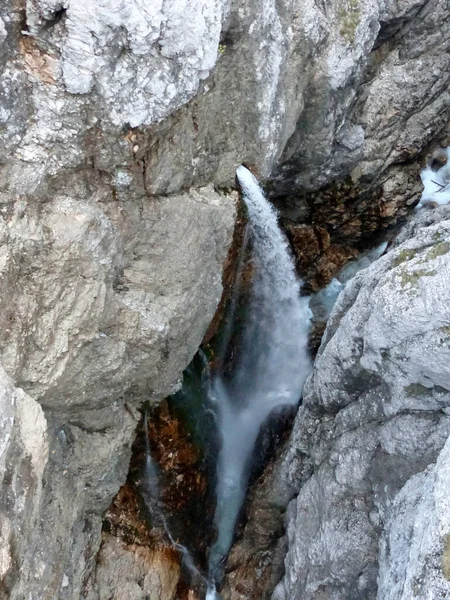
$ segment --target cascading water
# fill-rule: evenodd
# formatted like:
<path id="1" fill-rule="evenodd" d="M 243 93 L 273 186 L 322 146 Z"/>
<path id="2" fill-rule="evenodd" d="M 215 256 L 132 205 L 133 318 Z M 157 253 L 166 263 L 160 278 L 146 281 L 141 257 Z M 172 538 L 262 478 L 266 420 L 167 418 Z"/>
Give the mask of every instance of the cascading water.
<path id="1" fill-rule="evenodd" d="M 327 321 L 338 297 L 344 288 L 346 283 L 356 275 L 359 271 L 368 267 L 384 253 L 387 247 L 387 241 L 369 251 L 363 253 L 355 260 L 348 263 L 332 280 L 324 289 L 311 296 L 310 301 L 310 306 L 315 317 L 322 321 Z"/>
<path id="2" fill-rule="evenodd" d="M 266 199 L 255 178 L 244 166 L 237 168 L 237 175 L 249 213 L 249 224 L 252 243 L 254 270 L 250 300 L 237 364 L 232 374 L 226 378 L 219 374 L 212 380 L 211 389 L 212 399 L 218 413 L 218 425 L 222 443 L 217 462 L 217 503 L 214 520 L 218 535 L 209 555 L 209 577 L 211 584 L 206 600 L 219 597 L 213 587 L 221 576 L 222 564 L 230 550 L 237 518 L 242 506 L 247 489 L 252 454 L 261 427 L 276 407 L 298 404 L 305 379 L 311 368 L 307 350 L 307 341 L 310 315 L 308 299 L 300 296 L 300 282 L 296 275 L 288 244 L 278 225 L 276 211 Z"/>
<path id="3" fill-rule="evenodd" d="M 199 352 L 201 366 L 200 394 L 205 398 L 204 409 L 214 412 L 220 443 L 216 467 L 216 507 L 214 518 L 217 537 L 209 553 L 207 581 L 198 571 L 187 548 L 174 540 L 169 529 L 160 495 L 160 472 L 152 457 L 148 435 L 146 435 L 146 457 L 143 495 L 154 523 L 164 529 L 172 545 L 182 553 L 184 563 L 194 580 L 208 586 L 206 600 L 220 599 L 215 587 L 222 577 L 222 567 L 232 544 L 236 522 L 246 495 L 254 450 L 261 427 L 277 408 L 296 405 L 300 398 L 304 381 L 311 368 L 307 347 L 310 314 L 308 299 L 300 296 L 300 282 L 296 275 L 288 244 L 278 225 L 276 211 L 266 199 L 253 175 L 244 167 L 238 167 L 237 174 L 248 210 L 249 222 L 245 231 L 234 283 L 234 288 L 223 333 L 215 374 L 211 373 L 206 356 Z M 239 290 L 244 269 L 246 252 L 250 242 L 252 250 L 252 286 L 243 322 L 236 326 Z M 231 369 L 225 367 L 230 345 L 238 329 L 239 350 Z M 183 391 L 189 398 L 189 385 Z"/>

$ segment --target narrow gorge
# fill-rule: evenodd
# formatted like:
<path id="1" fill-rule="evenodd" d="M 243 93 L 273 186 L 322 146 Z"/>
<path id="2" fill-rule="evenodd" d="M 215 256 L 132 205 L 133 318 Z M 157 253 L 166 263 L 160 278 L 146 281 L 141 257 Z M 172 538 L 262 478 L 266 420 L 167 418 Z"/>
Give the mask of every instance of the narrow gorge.
<path id="1" fill-rule="evenodd" d="M 450 141 L 450 0 L 3 0 L 0 13 L 0 600 L 444 600 L 450 597 Z"/>

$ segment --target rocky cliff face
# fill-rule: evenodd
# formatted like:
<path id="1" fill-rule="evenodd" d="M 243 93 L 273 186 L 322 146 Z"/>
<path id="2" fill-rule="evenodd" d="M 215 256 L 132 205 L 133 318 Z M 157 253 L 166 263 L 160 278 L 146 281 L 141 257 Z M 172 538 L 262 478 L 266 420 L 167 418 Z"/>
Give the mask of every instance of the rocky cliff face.
<path id="1" fill-rule="evenodd" d="M 450 223 L 448 210 L 440 223 L 417 229 L 413 238 L 399 245 L 348 284 L 330 320 L 294 431 L 293 449 L 305 444 L 312 473 L 289 508 L 288 521 L 289 548 L 286 561 L 286 575 L 274 594 L 277 599 L 333 598 L 338 592 L 341 598 L 363 597 L 368 598 L 446 597 L 450 590 L 442 565 L 448 531 L 445 498 L 440 490 L 440 479 L 447 477 L 444 454 L 435 462 L 450 433 L 448 410 L 450 397 L 449 350 L 450 295 L 447 283 L 450 266 Z M 428 531 L 421 545 L 420 527 Z M 428 516 L 427 504 L 433 507 Z"/>
<path id="2" fill-rule="evenodd" d="M 130 184 L 130 169 L 141 169 L 141 181 L 151 193 L 177 192 L 182 186 L 214 183 L 225 186 L 233 183 L 235 166 L 244 160 L 257 166 L 266 177 L 278 160 L 274 178 L 274 196 L 287 195 L 292 201 L 298 192 L 317 189 L 349 174 L 360 192 L 381 184 L 385 203 L 404 202 L 403 194 L 415 172 L 398 168 L 398 163 L 410 163 L 447 123 L 449 98 L 446 74 L 448 70 L 447 2 L 412 0 L 402 3 L 368 0 L 334 0 L 325 4 L 292 0 L 247 2 L 217 1 L 153 3 L 151 8 L 139 0 L 124 3 L 111 0 L 94 6 L 83 0 L 36 0 L 25 4 L 9 0 L 0 15 L 2 22 L 3 154 L 8 157 L 8 181 L 30 191 L 44 179 L 83 165 L 95 166 L 117 186 Z M 11 155 L 15 151 L 17 176 L 12 178 Z"/>
<path id="3" fill-rule="evenodd" d="M 286 218 L 341 228 L 346 219 L 365 220 L 363 207 L 376 206 L 393 221 L 418 194 L 416 157 L 443 129 L 448 119 L 448 1 L 410 0 L 401 4 L 379 0 L 336 0 L 326 3 L 291 0 L 206 0 L 164 1 L 5 0 L 0 8 L 0 340 L 2 427 L 0 463 L 1 489 L 0 596 L 14 599 L 80 599 L 100 542 L 101 516 L 125 479 L 139 404 L 145 399 L 159 400 L 170 393 L 201 341 L 220 299 L 222 270 L 233 229 L 235 211 L 233 199 L 217 190 L 233 184 L 235 167 L 243 161 L 253 164 L 265 179 L 272 173 L 272 193 L 284 207 Z M 345 177 L 354 199 L 337 211 L 349 216 L 332 220 L 327 209 L 309 214 L 304 195 Z M 436 449 L 414 460 L 405 454 L 412 475 L 434 459 L 445 438 L 445 419 L 434 415 L 423 418 L 422 438 L 436 439 Z M 276 593 L 290 593 L 295 564 Z M 332 355 L 331 340 L 322 352 L 318 365 Z M 378 373 L 366 382 L 370 391 L 385 374 Z M 428 380 L 405 383 L 430 388 L 431 374 Z M 333 437 L 324 424 L 323 444 Z M 428 487 L 439 476 L 427 474 Z M 443 392 L 433 391 L 435 406 Z M 320 394 L 311 382 L 309 395 Z M 429 260 L 445 261 L 444 254 Z"/>
<path id="4" fill-rule="evenodd" d="M 35 426 L 33 417 L 17 443 L 5 436 L 4 460 L 7 474 L 3 488 L 2 518 L 9 533 L 2 537 L 3 597 L 18 598 L 68 597 L 79 598 L 100 540 L 101 516 L 126 476 L 131 445 L 138 416 L 136 408 L 145 399 L 158 400 L 170 393 L 200 343 L 220 299 L 222 267 L 233 231 L 234 201 L 207 188 L 179 196 L 125 202 L 75 198 L 61 195 L 41 204 L 23 199 L 12 202 L 2 224 L 1 352 L 3 364 L 18 385 L 36 400 L 28 400 L 39 418 L 35 425 L 47 433 L 47 452 L 40 451 L 39 473 L 23 473 L 16 446 L 22 442 L 25 465 L 29 463 L 27 431 Z M 15 410 L 7 395 L 5 411 Z"/>
<path id="5" fill-rule="evenodd" d="M 449 351 L 450 296 L 447 282 L 450 266 L 450 210 L 446 206 L 433 213 L 422 212 L 402 234 L 394 248 L 347 284 L 330 318 L 287 448 L 254 495 L 244 536 L 232 552 L 225 598 L 270 598 L 270 586 L 281 577 L 272 597 L 277 600 L 376 598 L 446 598 L 450 591 L 448 576 L 448 498 L 444 491 L 448 476 L 446 457 L 448 451 L 450 384 L 448 369 Z M 274 543 L 283 530 L 283 511 L 286 506 L 287 536 Z"/>

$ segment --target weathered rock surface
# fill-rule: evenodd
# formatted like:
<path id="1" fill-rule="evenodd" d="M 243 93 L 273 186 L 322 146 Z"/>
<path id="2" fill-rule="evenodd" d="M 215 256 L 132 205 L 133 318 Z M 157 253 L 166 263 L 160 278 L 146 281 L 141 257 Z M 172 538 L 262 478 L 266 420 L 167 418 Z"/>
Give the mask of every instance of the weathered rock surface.
<path id="1" fill-rule="evenodd" d="M 7 597 L 8 590 L 13 582 L 11 580 L 12 574 L 28 551 L 26 536 L 19 533 L 24 530 L 29 532 L 38 527 L 41 514 L 41 505 L 45 492 L 43 488 L 43 476 L 49 456 L 48 424 L 41 406 L 20 389 L 15 388 L 11 380 L 0 367 L 0 499 L 1 505 L 0 536 L 0 573 L 1 583 L 0 592 L 3 597 Z M 36 575 L 43 569 L 42 556 L 36 556 L 35 561 L 41 566 Z"/>
<path id="2" fill-rule="evenodd" d="M 352 178 L 364 187 L 369 181 L 388 182 L 399 169 L 389 171 L 389 167 L 399 162 L 408 162 L 425 145 L 432 140 L 434 127 L 441 128 L 447 122 L 449 101 L 447 80 L 438 74 L 439 65 L 448 65 L 448 47 L 442 29 L 448 21 L 449 3 L 412 0 L 400 4 L 393 2 L 357 2 L 333 2 L 325 7 L 310 3 L 299 16 L 309 20 L 309 40 L 313 48 L 313 35 L 325 44 L 323 50 L 308 69 L 309 85 L 305 109 L 283 154 L 279 171 L 280 189 L 288 189 L 293 186 L 314 189 L 333 180 L 352 164 L 358 169 L 352 172 Z M 328 32 L 324 23 L 331 25 Z"/>
<path id="3" fill-rule="evenodd" d="M 100 542 L 101 516 L 126 476 L 131 445 L 138 417 L 136 408 L 143 399 L 159 400 L 171 392 L 198 347 L 222 295 L 221 274 L 234 226 L 234 200 L 207 188 L 177 196 L 122 201 L 95 197 L 76 198 L 59 195 L 42 204 L 18 199 L 1 218 L 1 325 L 0 356 L 7 372 L 44 408 L 50 457 L 40 475 L 39 497 L 30 487 L 24 518 L 26 526 L 15 525 L 11 533 L 11 550 L 2 544 L 5 561 L 3 598 L 80 598 Z M 7 457 L 7 469 L 16 471 L 18 457 L 13 451 Z"/>
<path id="4" fill-rule="evenodd" d="M 174 600 L 180 573 L 179 558 L 173 550 L 163 544 L 152 543 L 151 548 L 125 544 L 113 536 L 104 535 L 97 569 L 95 586 L 92 592 L 87 594 L 86 598 L 107 598 L 113 600 Z"/>
<path id="5" fill-rule="evenodd" d="M 143 3 L 139 0 L 120 2 L 113 0 L 94 5 L 84 0 L 38 0 L 24 4 L 16 0 L 8 0 L 0 10 L 2 75 L 1 115 L 2 156 L 8 159 L 3 171 L 3 192 L 47 194 L 55 176 L 70 169 L 95 167 L 113 187 L 119 187 L 137 172 L 150 193 L 172 193 L 191 185 L 232 185 L 236 165 L 243 161 L 255 164 L 265 178 L 277 162 L 273 190 L 276 196 L 316 189 L 351 174 L 353 185 L 361 191 L 383 184 L 384 201 L 406 202 L 404 192 L 417 177 L 417 168 L 399 169 L 398 164 L 412 161 L 448 122 L 448 0 L 409 0 L 403 4 L 382 0 L 334 0 L 325 6 L 299 0 L 236 2 L 230 0 Z"/>
<path id="6" fill-rule="evenodd" d="M 358 253 L 356 249 L 346 245 L 332 243 L 330 235 L 325 227 L 306 225 L 300 225 L 288 226 L 287 233 L 295 256 L 297 269 L 301 273 L 304 284 L 303 289 L 310 293 L 318 291 L 328 284 L 332 279 L 348 261 L 354 259 Z"/>
<path id="7" fill-rule="evenodd" d="M 101 598 L 113 600 L 173 600 L 180 584 L 181 562 L 180 553 L 168 543 L 163 531 L 156 528 L 150 528 L 145 512 L 145 506 L 135 486 L 131 482 L 127 481 L 115 498 L 105 516 L 101 547 L 97 559 L 96 567 L 90 578 L 86 587 L 86 600 Z"/>
<path id="8" fill-rule="evenodd" d="M 0 224 L 2 237 L 0 269 L 5 293 L 0 298 L 0 352 L 4 366 L 17 382 L 44 405 L 67 415 L 85 408 L 108 406 L 132 386 L 137 390 L 145 386 L 155 397 L 162 398 L 171 393 L 180 373 L 180 364 L 187 365 L 201 340 L 199 334 L 208 324 L 209 317 L 213 314 L 221 295 L 221 271 L 233 228 L 234 207 L 232 199 L 206 188 L 179 196 L 111 202 L 109 197 L 73 198 L 61 195 L 41 205 L 22 199 L 10 206 Z"/>
<path id="9" fill-rule="evenodd" d="M 448 442 L 444 448 L 450 432 L 450 383 L 448 366 L 450 358 L 450 289 L 447 283 L 450 271 L 450 208 L 443 207 L 434 211 L 422 210 L 402 234 L 394 248 L 348 283 L 332 314 L 312 374 L 305 387 L 304 402 L 298 414 L 287 449 L 254 492 L 243 537 L 232 550 L 224 595 L 226 599 L 270 598 L 275 580 L 282 578 L 273 595 L 274 600 L 377 598 L 445 598 L 450 592 L 447 562 L 450 511 L 446 492 Z M 280 537 L 287 505 L 287 539 Z M 288 548 L 283 567 L 284 543 Z"/>
<path id="10" fill-rule="evenodd" d="M 436 462 L 426 470 L 410 479 L 395 498 L 390 511 L 390 516 L 381 539 L 380 550 L 380 575 L 378 597 L 385 599 L 432 598 L 438 600 L 443 600 L 448 597 L 450 586 L 449 555 L 450 507 L 448 491 L 450 483 L 449 462 L 450 441 L 447 441 Z"/>

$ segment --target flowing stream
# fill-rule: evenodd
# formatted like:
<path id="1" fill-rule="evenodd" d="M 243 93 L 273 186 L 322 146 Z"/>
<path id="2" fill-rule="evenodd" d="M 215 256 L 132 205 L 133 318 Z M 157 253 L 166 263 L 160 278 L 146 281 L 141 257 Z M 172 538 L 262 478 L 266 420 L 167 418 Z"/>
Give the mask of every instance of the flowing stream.
<path id="1" fill-rule="evenodd" d="M 261 427 L 276 408 L 298 403 L 304 382 L 311 366 L 307 350 L 307 341 L 310 315 L 308 299 L 300 296 L 300 282 L 297 277 L 288 244 L 278 224 L 277 213 L 265 197 L 256 180 L 249 170 L 242 166 L 237 169 L 237 175 L 248 210 L 250 235 L 252 245 L 253 275 L 249 306 L 244 325 L 239 357 L 231 375 L 226 378 L 219 374 L 212 380 L 211 389 L 212 399 L 217 411 L 221 445 L 217 465 L 216 509 L 214 519 L 218 537 L 209 554 L 209 579 L 211 583 L 207 600 L 218 597 L 213 587 L 221 578 L 223 564 L 232 544 L 235 526 L 247 491 L 252 456 Z"/>

